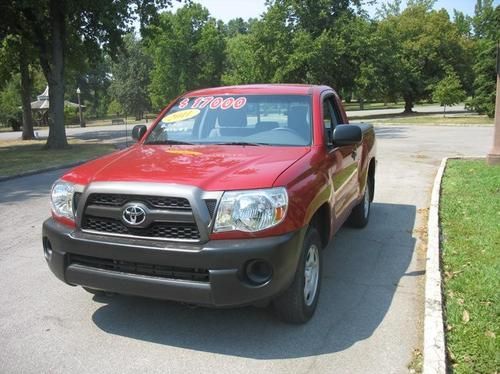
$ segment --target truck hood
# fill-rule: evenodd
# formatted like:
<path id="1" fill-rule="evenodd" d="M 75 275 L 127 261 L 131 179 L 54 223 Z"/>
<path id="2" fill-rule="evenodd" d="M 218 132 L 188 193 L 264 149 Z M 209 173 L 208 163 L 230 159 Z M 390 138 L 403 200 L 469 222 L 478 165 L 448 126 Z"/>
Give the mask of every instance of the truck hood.
<path id="1" fill-rule="evenodd" d="M 124 181 L 169 183 L 193 185 L 207 191 L 263 188 L 272 187 L 274 182 L 279 175 L 291 165 L 310 151 L 310 147 L 289 147 L 218 145 L 199 145 L 195 146 L 173 145 L 144 145 L 138 144 L 130 148 L 112 154 L 75 168 L 65 175 L 64 179 L 77 183 L 86 184 L 95 181 Z"/>

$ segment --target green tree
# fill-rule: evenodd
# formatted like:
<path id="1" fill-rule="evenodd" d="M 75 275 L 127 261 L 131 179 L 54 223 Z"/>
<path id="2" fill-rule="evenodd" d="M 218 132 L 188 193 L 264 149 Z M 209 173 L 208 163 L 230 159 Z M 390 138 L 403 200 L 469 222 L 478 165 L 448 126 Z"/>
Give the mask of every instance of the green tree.
<path id="1" fill-rule="evenodd" d="M 474 33 L 476 39 L 475 54 L 475 62 L 473 67 L 475 79 L 474 80 L 474 95 L 470 105 L 478 112 L 486 114 L 490 117 L 494 117 L 495 112 L 496 78 L 496 63 L 497 43 L 500 39 L 500 6 L 493 7 L 492 0 L 478 0 L 475 15 L 473 19 Z"/>
<path id="2" fill-rule="evenodd" d="M 361 7 L 362 1 L 358 0 L 310 0 L 306 1 L 300 0 L 269 0 L 267 5 L 274 6 L 279 6 L 288 10 L 288 14 L 287 23 L 294 25 L 308 32 L 314 39 L 326 30 L 335 30 L 339 25 L 338 21 L 344 17 L 353 15 L 357 12 L 361 12 Z"/>
<path id="3" fill-rule="evenodd" d="M 122 113 L 123 113 L 123 109 L 118 101 L 117 101 L 113 99 L 109 104 L 107 109 L 107 113 L 110 115 L 114 115 L 119 116 L 121 112 Z"/>
<path id="4" fill-rule="evenodd" d="M 141 119 L 144 111 L 149 110 L 151 106 L 148 94 L 148 87 L 150 83 L 150 79 L 149 75 L 152 68 L 152 63 L 151 59 L 145 52 L 141 41 L 137 40 L 133 34 L 127 34 L 124 39 L 124 48 L 118 55 L 117 62 L 112 65 L 112 74 L 113 78 L 110 87 L 111 97 L 118 102 L 126 115 L 131 114 L 135 115 L 136 119 Z"/>
<path id="5" fill-rule="evenodd" d="M 20 91 L 19 87 L 20 83 L 20 78 L 19 73 L 16 73 L 5 83 L 3 88 L 0 92 L 0 121 L 3 125 L 12 127 L 13 130 L 19 130 L 22 123 L 22 112 L 19 107 L 21 99 Z"/>
<path id="6" fill-rule="evenodd" d="M 151 82 L 149 90 L 154 110 L 161 108 L 169 101 L 184 91 L 204 87 L 220 85 L 225 61 L 225 45 L 224 32 L 217 24 L 214 18 L 210 17 L 207 9 L 196 3 L 192 3 L 178 9 L 176 13 L 166 12 L 160 15 L 158 23 L 147 29 L 145 41 L 149 53 L 153 60 L 153 68 L 151 72 Z"/>
<path id="7" fill-rule="evenodd" d="M 20 100 L 22 111 L 22 125 L 23 129 L 22 140 L 30 140 L 34 138 L 33 121 L 31 109 L 31 105 L 33 81 L 32 75 L 37 66 L 35 62 L 35 53 L 32 47 L 26 41 L 23 37 L 14 35 L 6 35 L 3 40 L 0 46 L 0 86 L 11 78 L 14 73 L 19 73 L 20 80 L 19 84 Z"/>
<path id="8" fill-rule="evenodd" d="M 233 38 L 239 34 L 248 34 L 251 30 L 252 25 L 258 20 L 254 18 L 251 18 L 247 21 L 239 17 L 238 18 L 232 19 L 228 21 L 227 25 L 224 26 L 225 33 L 229 38 Z"/>
<path id="9" fill-rule="evenodd" d="M 50 113 L 50 129 L 46 147 L 51 148 L 67 148 L 67 142 L 64 124 L 65 62 L 72 51 L 85 51 L 88 55 L 92 55 L 102 48 L 108 51 L 113 56 L 121 43 L 121 37 L 130 27 L 130 22 L 137 14 L 142 29 L 156 17 L 157 9 L 171 4 L 171 0 L 125 0 L 105 1 L 83 0 L 76 1 L 68 0 L 28 0 L 24 1 L 11 1 L 2 6 L 0 14 L 0 38 L 7 34 L 20 36 L 37 50 L 40 65 L 49 85 Z"/>
<path id="10" fill-rule="evenodd" d="M 258 61 L 256 61 L 254 54 L 255 43 L 255 38 L 253 34 L 241 34 L 241 33 L 227 39 L 226 46 L 226 63 L 223 75 L 222 76 L 222 83 L 226 85 L 233 85 L 254 83 L 257 82 L 257 69 Z"/>
<path id="11" fill-rule="evenodd" d="M 376 13 L 376 17 L 380 19 L 383 19 L 391 17 L 396 17 L 401 15 L 401 6 L 402 0 L 392 0 L 394 1 L 383 2 L 381 3 L 379 8 L 377 8 Z"/>
<path id="12" fill-rule="evenodd" d="M 253 43 L 252 52 L 255 63 L 254 80 L 257 83 L 274 82 L 283 82 L 278 77 L 280 69 L 285 65 L 289 55 L 292 53 L 292 46 L 291 41 L 294 31 L 294 27 L 288 20 L 290 17 L 290 9 L 279 1 L 269 5 L 261 20 L 254 24 L 252 31 L 252 39 L 250 39 Z"/>
<path id="13" fill-rule="evenodd" d="M 454 9 L 454 22 L 458 30 L 461 35 L 468 38 L 472 36 L 472 17 L 466 15 L 462 12 Z"/>
<path id="14" fill-rule="evenodd" d="M 111 81 L 111 74 L 112 60 L 101 51 L 95 61 L 85 61 L 85 65 L 74 70 L 72 75 L 66 77 L 66 87 L 68 87 L 66 94 L 66 98 L 71 101 L 77 100 L 75 93 L 77 87 L 81 89 L 81 100 L 86 104 L 85 112 L 87 117 L 99 118 L 107 114 L 107 109 L 111 99 L 109 92 Z M 123 53 L 119 53 L 119 57 L 116 60 L 120 63 Z M 72 90 L 69 88 L 75 88 Z"/>
<path id="15" fill-rule="evenodd" d="M 359 61 L 356 57 L 359 51 L 357 26 L 351 26 L 359 19 L 354 15 L 359 8 L 360 2 L 356 0 L 344 0 L 340 1 L 320 0 L 303 1 L 293 0 L 275 0 L 267 2 L 268 7 L 261 21 L 257 22 L 252 29 L 252 34 L 254 42 L 253 55 L 256 62 L 255 77 L 256 82 L 281 82 L 320 83 L 333 85 L 338 89 L 353 84 Z"/>
<path id="16" fill-rule="evenodd" d="M 448 13 L 444 9 L 439 11 L 429 10 L 429 1 L 421 4 L 411 5 L 402 12 L 400 16 L 391 16 L 381 21 L 378 30 L 381 40 L 388 45 L 394 58 L 393 65 L 393 76 L 386 75 L 386 78 L 391 79 L 391 90 L 403 98 L 405 102 L 405 112 L 411 112 L 413 106 L 416 101 L 429 98 L 431 94 L 430 88 L 447 75 L 448 70 L 452 69 L 457 72 L 461 80 L 470 75 L 470 55 L 456 25 L 450 21 Z"/>
<path id="17" fill-rule="evenodd" d="M 446 114 L 446 106 L 452 106 L 457 104 L 463 101 L 466 97 L 465 92 L 457 75 L 455 72 L 451 72 L 444 78 L 435 85 L 432 96 L 433 100 L 443 105 L 443 116 L 447 115 Z"/>

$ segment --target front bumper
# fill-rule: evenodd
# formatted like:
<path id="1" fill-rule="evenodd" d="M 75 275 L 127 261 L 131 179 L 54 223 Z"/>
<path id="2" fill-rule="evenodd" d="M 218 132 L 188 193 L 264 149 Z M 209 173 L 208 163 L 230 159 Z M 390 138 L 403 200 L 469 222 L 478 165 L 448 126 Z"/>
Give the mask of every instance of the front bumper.
<path id="1" fill-rule="evenodd" d="M 192 244 L 161 242 L 87 234 L 63 225 L 50 218 L 43 223 L 43 239 L 45 256 L 52 272 L 61 280 L 68 284 L 126 294 L 212 306 L 232 306 L 245 305 L 272 298 L 287 288 L 292 282 L 297 266 L 305 233 L 305 228 L 279 236 L 272 237 L 237 240 L 214 240 L 201 244 Z M 197 281 L 113 270 L 85 265 L 71 261 L 78 256 L 149 265 L 196 269 L 206 269 L 208 273 L 207 281 Z M 259 285 L 252 284 L 245 275 L 245 265 L 252 260 L 261 260 L 270 265 L 272 272 L 271 280 Z"/>

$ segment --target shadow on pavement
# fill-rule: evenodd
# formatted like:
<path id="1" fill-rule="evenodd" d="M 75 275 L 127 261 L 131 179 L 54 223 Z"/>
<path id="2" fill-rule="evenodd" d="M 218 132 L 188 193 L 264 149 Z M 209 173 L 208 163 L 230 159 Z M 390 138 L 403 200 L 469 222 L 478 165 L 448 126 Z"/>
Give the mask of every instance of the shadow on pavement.
<path id="1" fill-rule="evenodd" d="M 124 130 L 111 130 L 113 131 L 106 130 L 98 131 L 100 130 L 89 132 L 85 132 L 69 135 L 68 134 L 68 138 L 78 139 L 87 141 L 92 140 L 98 141 L 101 140 L 110 140 L 120 138 L 129 137 L 132 142 L 131 133 L 132 127 L 126 131 Z"/>
<path id="2" fill-rule="evenodd" d="M 97 142 L 102 142 L 113 143 L 118 149 L 122 149 L 130 146 L 135 143 L 131 136 L 131 128 L 126 130 L 100 131 L 87 132 L 70 135 L 67 137 L 70 138 L 86 141 Z"/>
<path id="3" fill-rule="evenodd" d="M 315 316 L 308 324 L 299 326 L 284 324 L 276 319 L 270 309 L 245 308 L 225 309 L 191 308 L 182 304 L 124 296 L 95 297 L 93 301 L 104 304 L 93 313 L 93 321 L 102 330 L 109 333 L 159 344 L 221 354 L 259 359 L 277 359 L 306 357 L 345 350 L 354 344 L 371 336 L 385 317 L 398 287 L 405 287 L 399 283 L 402 278 L 423 276 L 423 270 L 407 271 L 415 246 L 415 240 L 412 236 L 416 212 L 416 206 L 374 203 L 370 224 L 363 230 L 344 228 L 337 234 L 332 245 L 325 251 L 323 281 L 320 301 Z"/>

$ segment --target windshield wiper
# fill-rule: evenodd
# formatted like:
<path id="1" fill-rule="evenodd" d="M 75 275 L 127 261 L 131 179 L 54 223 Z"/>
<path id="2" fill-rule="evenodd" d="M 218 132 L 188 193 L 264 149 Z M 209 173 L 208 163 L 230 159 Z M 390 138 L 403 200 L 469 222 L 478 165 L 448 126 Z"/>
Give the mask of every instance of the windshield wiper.
<path id="1" fill-rule="evenodd" d="M 170 144 L 175 145 L 194 145 L 194 143 L 187 142 L 183 141 L 168 139 L 170 140 L 163 140 L 151 141 L 144 143 L 147 145 L 166 145 Z"/>
<path id="2" fill-rule="evenodd" d="M 214 143 L 217 145 L 233 145 L 250 146 L 256 146 L 267 145 L 264 143 L 256 143 L 240 141 L 235 141 L 233 142 L 226 142 Z"/>

